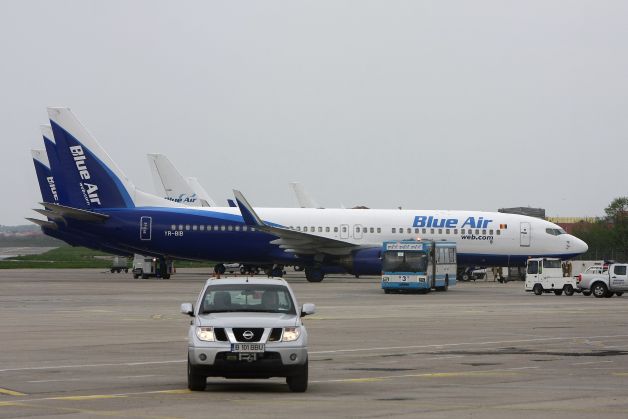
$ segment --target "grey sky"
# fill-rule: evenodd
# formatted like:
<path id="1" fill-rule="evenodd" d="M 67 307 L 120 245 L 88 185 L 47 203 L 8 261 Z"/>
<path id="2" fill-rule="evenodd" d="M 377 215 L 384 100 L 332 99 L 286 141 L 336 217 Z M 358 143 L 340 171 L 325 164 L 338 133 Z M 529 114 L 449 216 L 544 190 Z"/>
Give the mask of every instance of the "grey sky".
<path id="1" fill-rule="evenodd" d="M 628 2 L 624 1 L 253 1 L 5 1 L 0 1 L 1 182 L 3 204 L 0 209 L 0 224 L 22 224 L 40 198 L 29 150 L 42 147 L 38 125 L 46 122 L 46 105 L 69 105 L 129 177 L 142 189 L 153 191 L 145 153 L 163 152 L 188 176 L 197 176 L 213 198 L 222 203 L 239 187 L 255 206 L 297 206 L 286 184 L 297 179 L 325 206 L 352 206 L 494 210 L 504 206 L 532 205 L 546 208 L 549 215 L 600 215 L 612 198 L 628 194 Z"/>

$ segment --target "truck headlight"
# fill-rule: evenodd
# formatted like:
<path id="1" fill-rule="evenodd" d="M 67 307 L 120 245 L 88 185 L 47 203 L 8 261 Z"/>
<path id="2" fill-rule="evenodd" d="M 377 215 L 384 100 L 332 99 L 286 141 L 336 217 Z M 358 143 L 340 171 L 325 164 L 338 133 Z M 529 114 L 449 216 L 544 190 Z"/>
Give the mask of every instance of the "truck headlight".
<path id="1" fill-rule="evenodd" d="M 196 334 L 199 339 L 203 341 L 211 342 L 215 342 L 215 337 L 213 329 L 213 327 L 197 327 L 196 330 Z"/>
<path id="2" fill-rule="evenodd" d="M 286 327 L 288 328 L 284 328 L 282 339 L 283 342 L 288 342 L 295 341 L 299 338 L 300 334 L 300 327 Z"/>

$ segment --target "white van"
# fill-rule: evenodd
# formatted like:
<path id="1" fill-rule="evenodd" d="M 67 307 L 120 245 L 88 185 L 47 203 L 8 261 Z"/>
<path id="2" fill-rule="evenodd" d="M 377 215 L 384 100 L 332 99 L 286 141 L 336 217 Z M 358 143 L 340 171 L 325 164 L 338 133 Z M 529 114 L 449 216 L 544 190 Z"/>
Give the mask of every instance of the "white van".
<path id="1" fill-rule="evenodd" d="M 563 276 L 562 261 L 556 258 L 530 258 L 527 263 L 527 267 L 525 283 L 525 290 L 528 292 L 534 292 L 535 295 L 540 295 L 544 293 L 554 292 L 555 295 L 561 295 L 564 291 L 565 295 L 571 296 L 578 289 L 575 277 L 567 277 Z"/>

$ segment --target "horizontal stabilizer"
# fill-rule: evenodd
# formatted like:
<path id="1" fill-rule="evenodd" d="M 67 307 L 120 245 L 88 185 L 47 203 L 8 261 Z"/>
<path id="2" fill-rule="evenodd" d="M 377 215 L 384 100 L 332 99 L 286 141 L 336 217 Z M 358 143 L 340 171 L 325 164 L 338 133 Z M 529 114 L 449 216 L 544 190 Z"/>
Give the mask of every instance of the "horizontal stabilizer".
<path id="1" fill-rule="evenodd" d="M 27 217 L 26 220 L 27 220 L 36 224 L 42 227 L 55 230 L 59 228 L 58 227 L 54 222 L 41 220 Z"/>
<path id="2" fill-rule="evenodd" d="M 103 214 L 85 210 L 74 208 L 61 205 L 48 203 L 42 203 L 40 204 L 47 208 L 53 213 L 64 218 L 79 220 L 84 221 L 98 222 L 102 222 L 106 221 L 110 216 Z"/>
<path id="3" fill-rule="evenodd" d="M 48 209 L 40 209 L 34 208 L 33 211 L 34 211 L 49 218 L 49 219 L 58 220 L 63 220 L 62 216 Z"/>

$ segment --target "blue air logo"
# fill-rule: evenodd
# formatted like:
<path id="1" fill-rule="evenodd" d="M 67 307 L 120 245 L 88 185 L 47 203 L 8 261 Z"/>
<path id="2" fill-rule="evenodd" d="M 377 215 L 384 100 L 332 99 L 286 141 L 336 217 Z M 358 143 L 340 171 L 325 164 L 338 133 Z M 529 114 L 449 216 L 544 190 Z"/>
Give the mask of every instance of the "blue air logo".
<path id="1" fill-rule="evenodd" d="M 81 179 L 86 180 L 90 180 L 91 177 L 86 165 L 86 157 L 82 148 L 82 146 L 78 145 L 69 147 Z M 93 203 L 100 205 L 102 205 L 98 194 L 98 187 L 97 185 L 85 182 L 80 182 L 81 188 L 86 201 L 89 207 Z"/>
<path id="2" fill-rule="evenodd" d="M 179 197 L 165 197 L 165 199 L 175 202 L 180 203 L 193 203 L 197 201 L 197 197 L 196 194 L 188 195 L 184 194 L 180 194 Z"/>
<path id="3" fill-rule="evenodd" d="M 47 177 L 46 179 L 50 188 L 53 198 L 55 202 L 58 202 L 59 199 L 58 198 L 56 186 L 54 179 L 51 175 L 50 177 Z"/>
<path id="4" fill-rule="evenodd" d="M 414 220 L 413 227 L 444 228 L 486 228 L 494 220 L 485 219 L 482 217 L 477 218 L 472 216 L 467 218 L 462 225 L 459 226 L 459 219 L 450 218 L 448 219 L 441 219 L 431 216 L 415 216 Z"/>

